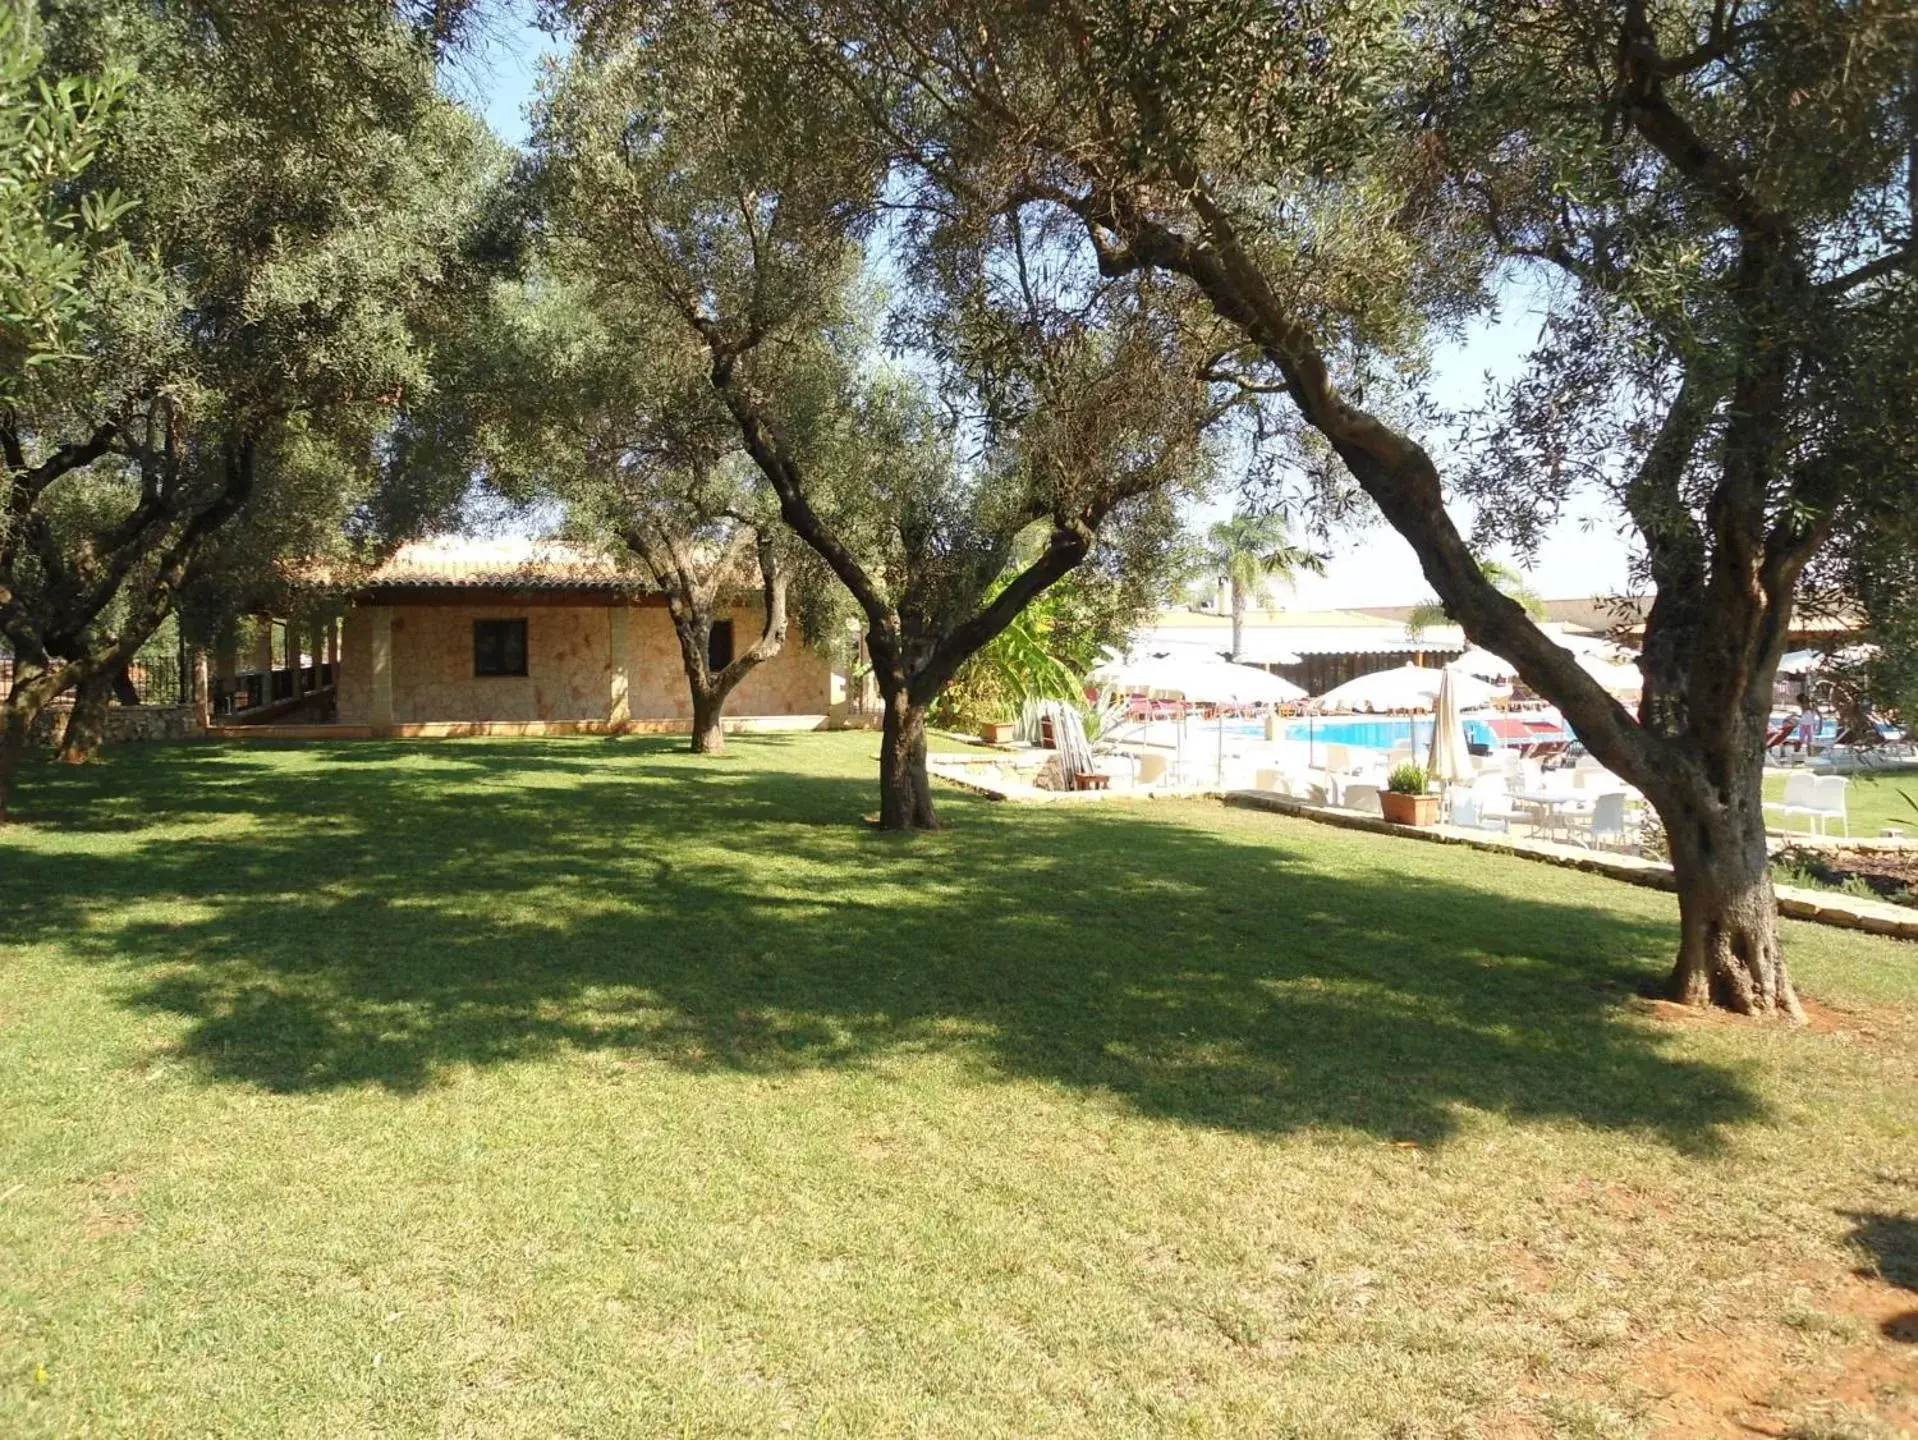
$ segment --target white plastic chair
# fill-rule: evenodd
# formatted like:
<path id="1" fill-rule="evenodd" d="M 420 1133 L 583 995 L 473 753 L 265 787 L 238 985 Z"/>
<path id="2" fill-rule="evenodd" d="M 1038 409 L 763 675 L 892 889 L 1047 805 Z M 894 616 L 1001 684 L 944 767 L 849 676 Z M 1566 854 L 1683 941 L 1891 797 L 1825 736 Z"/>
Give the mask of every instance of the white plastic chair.
<path id="1" fill-rule="evenodd" d="M 1449 808 L 1448 823 L 1457 828 L 1480 829 L 1480 816 L 1476 797 L 1470 789 L 1458 788 L 1447 792 L 1447 803 Z"/>
<path id="2" fill-rule="evenodd" d="M 1827 832 L 1825 828 L 1834 818 L 1842 825 L 1845 836 L 1850 836 L 1846 794 L 1849 778 L 1839 775 L 1810 776 L 1812 783 L 1812 795 L 1808 817 L 1821 835 Z"/>
<path id="3" fill-rule="evenodd" d="M 1621 790 L 1597 795 L 1591 812 L 1581 825 L 1588 843 L 1596 847 L 1612 842 L 1623 848 L 1628 840 L 1626 825 L 1626 796 Z"/>
<path id="4" fill-rule="evenodd" d="M 1478 827 L 1509 832 L 1513 822 L 1523 818 L 1511 804 L 1502 774 L 1482 775 L 1469 792 Z"/>
<path id="5" fill-rule="evenodd" d="M 1816 800 L 1815 783 L 1820 778 L 1807 771 L 1800 771 L 1787 775 L 1782 800 L 1763 802 L 1763 808 L 1778 810 L 1783 817 L 1802 815 L 1808 817 L 1812 826 L 1816 825 Z"/>
<path id="6" fill-rule="evenodd" d="M 1379 789 L 1375 785 L 1356 783 L 1344 786 L 1339 797 L 1342 808 L 1367 814 L 1382 816 L 1383 809 L 1379 799 Z"/>

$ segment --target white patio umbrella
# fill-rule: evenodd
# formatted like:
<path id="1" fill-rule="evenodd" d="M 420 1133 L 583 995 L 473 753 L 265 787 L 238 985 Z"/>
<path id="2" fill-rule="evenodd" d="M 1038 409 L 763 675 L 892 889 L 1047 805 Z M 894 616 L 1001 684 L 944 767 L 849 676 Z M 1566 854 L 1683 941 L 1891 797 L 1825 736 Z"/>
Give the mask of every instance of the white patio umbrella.
<path id="1" fill-rule="evenodd" d="M 1502 657 L 1482 647 L 1473 647 L 1462 654 L 1446 667 L 1464 675 L 1490 682 L 1501 683 L 1510 681 L 1517 676 L 1517 668 Z"/>
<path id="2" fill-rule="evenodd" d="M 1290 682 L 1255 667 L 1221 660 L 1174 654 L 1161 654 L 1110 659 L 1094 669 L 1087 679 L 1100 686 L 1205 704 L 1278 704 L 1304 699 L 1307 692 Z"/>
<path id="3" fill-rule="evenodd" d="M 1607 691 L 1615 695 L 1634 695 L 1643 691 L 1643 677 L 1636 664 L 1620 659 L 1611 659 L 1601 654 L 1587 652 L 1576 654 L 1577 663 Z"/>
<path id="4" fill-rule="evenodd" d="M 1313 703 L 1318 711 L 1349 711 L 1363 709 L 1384 713 L 1431 710 L 1444 680 L 1444 670 L 1407 665 L 1361 676 L 1318 696 Z M 1499 688 L 1465 674 L 1452 673 L 1457 703 L 1461 710 L 1482 707 L 1503 693 Z"/>
<path id="5" fill-rule="evenodd" d="M 1443 671 L 1436 700 L 1434 726 L 1427 766 L 1428 774 L 1445 785 L 1472 778 L 1469 758 L 1469 752 L 1457 698 L 1459 678 L 1449 667 Z"/>
<path id="6" fill-rule="evenodd" d="M 1290 682 L 1259 669 L 1218 659 L 1174 654 L 1115 658 L 1095 668 L 1087 678 L 1096 685 L 1164 698 L 1217 705 L 1283 703 L 1305 698 L 1306 692 Z M 1222 777 L 1224 718 L 1222 712 L 1217 718 L 1215 779 Z M 1185 726 L 1182 718 L 1176 732 L 1177 754 L 1182 758 Z"/>

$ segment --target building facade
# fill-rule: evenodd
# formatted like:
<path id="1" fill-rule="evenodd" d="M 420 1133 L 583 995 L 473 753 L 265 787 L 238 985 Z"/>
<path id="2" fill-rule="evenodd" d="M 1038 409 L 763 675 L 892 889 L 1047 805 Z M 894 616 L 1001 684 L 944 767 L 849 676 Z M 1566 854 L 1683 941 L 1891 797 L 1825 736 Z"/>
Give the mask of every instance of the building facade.
<path id="1" fill-rule="evenodd" d="M 663 597 L 646 592 L 604 560 L 562 547 L 506 542 L 442 544 L 406 548 L 351 589 L 340 629 L 333 721 L 342 728 L 394 734 L 477 733 L 544 733 L 684 729 L 691 719 L 691 702 L 678 643 Z M 828 658 L 807 646 L 793 624 L 780 653 L 748 674 L 730 696 L 726 715 L 731 728 L 821 728 L 844 718 L 845 680 Z M 716 615 L 713 660 L 720 664 L 757 640 L 763 621 L 757 602 L 741 599 Z"/>

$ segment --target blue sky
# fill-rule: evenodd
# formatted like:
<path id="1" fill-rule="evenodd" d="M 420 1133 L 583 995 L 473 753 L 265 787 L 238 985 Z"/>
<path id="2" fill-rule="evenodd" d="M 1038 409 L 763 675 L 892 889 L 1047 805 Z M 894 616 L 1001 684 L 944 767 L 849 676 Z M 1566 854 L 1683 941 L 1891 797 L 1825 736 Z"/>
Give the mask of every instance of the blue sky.
<path id="1" fill-rule="evenodd" d="M 532 5 L 526 0 L 510 0 L 497 11 L 475 53 L 460 59 L 445 78 L 444 88 L 481 112 L 494 132 L 510 144 L 522 145 L 529 133 L 524 112 L 534 93 L 542 57 L 559 51 L 559 43 L 532 24 Z"/>
<path id="2" fill-rule="evenodd" d="M 556 52 L 556 42 L 531 24 L 531 4 L 518 0 L 495 21 L 488 41 L 447 77 L 447 88 L 481 111 L 496 134 L 511 144 L 523 144 L 528 134 L 524 112 L 533 95 L 542 57 Z M 1381 521 L 1337 538 L 1324 577 L 1305 577 L 1279 603 L 1302 608 L 1410 604 L 1430 594 L 1409 545 Z M 1588 496 L 1558 522 L 1529 568 L 1533 586 L 1548 597 L 1619 593 L 1626 588 L 1628 553 L 1617 513 Z M 1499 320 L 1475 325 L 1458 343 L 1444 346 L 1435 357 L 1435 394 L 1440 403 L 1455 409 L 1470 408 L 1483 394 L 1486 372 L 1500 378 L 1511 376 L 1536 330 L 1536 317 L 1528 314 L 1522 296 L 1514 293 Z M 1229 512 L 1232 502 L 1226 497 L 1193 516 L 1200 526 Z M 1469 528 L 1469 509 L 1453 505 L 1454 518 Z"/>

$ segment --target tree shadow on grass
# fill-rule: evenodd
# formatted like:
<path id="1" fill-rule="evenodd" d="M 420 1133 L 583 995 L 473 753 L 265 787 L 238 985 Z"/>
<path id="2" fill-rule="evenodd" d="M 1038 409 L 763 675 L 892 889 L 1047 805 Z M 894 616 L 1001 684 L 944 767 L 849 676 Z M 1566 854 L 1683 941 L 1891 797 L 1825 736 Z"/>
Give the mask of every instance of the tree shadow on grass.
<path id="1" fill-rule="evenodd" d="M 1662 962 L 1671 931 L 1601 908 L 1534 899 L 1520 882 L 1473 883 L 1477 857 L 1447 865 L 1408 848 L 1276 826 L 1220 832 L 1131 807 L 1016 809 L 941 797 L 955 829 L 907 840 L 860 827 L 873 790 L 863 751 L 738 743 L 718 765 L 660 743 L 580 741 L 156 751 L 108 771 L 63 774 L 40 808 L 53 825 L 5 857 L 0 942 L 46 941 L 118 972 L 126 1004 L 180 1019 L 179 1051 L 211 1079 L 290 1093 L 371 1084 L 408 1092 L 450 1069 L 591 1049 L 703 1071 L 773 1072 L 869 1065 L 916 1050 L 951 1053 L 995 1076 L 1024 1077 L 1105 1094 L 1150 1116 L 1258 1133 L 1331 1126 L 1431 1144 L 1455 1129 L 1459 1106 L 1657 1135 L 1682 1149 L 1709 1149 L 1722 1127 L 1759 1116 L 1759 1101 L 1731 1070 L 1683 1057 L 1617 1003 Z M 83 857 L 62 852 L 67 823 L 104 832 Z M 237 829 L 189 823 L 246 815 Z"/>
<path id="2" fill-rule="evenodd" d="M 1918 1294 L 1918 1221 L 1908 1216 L 1877 1212 L 1848 1212 L 1845 1217 L 1852 1222 L 1851 1242 L 1869 1257 L 1870 1265 L 1858 1271 L 1861 1275 L 1874 1276 L 1895 1287 Z M 1907 1344 L 1918 1344 L 1918 1308 L 1888 1317 L 1880 1328 L 1887 1338 Z"/>

